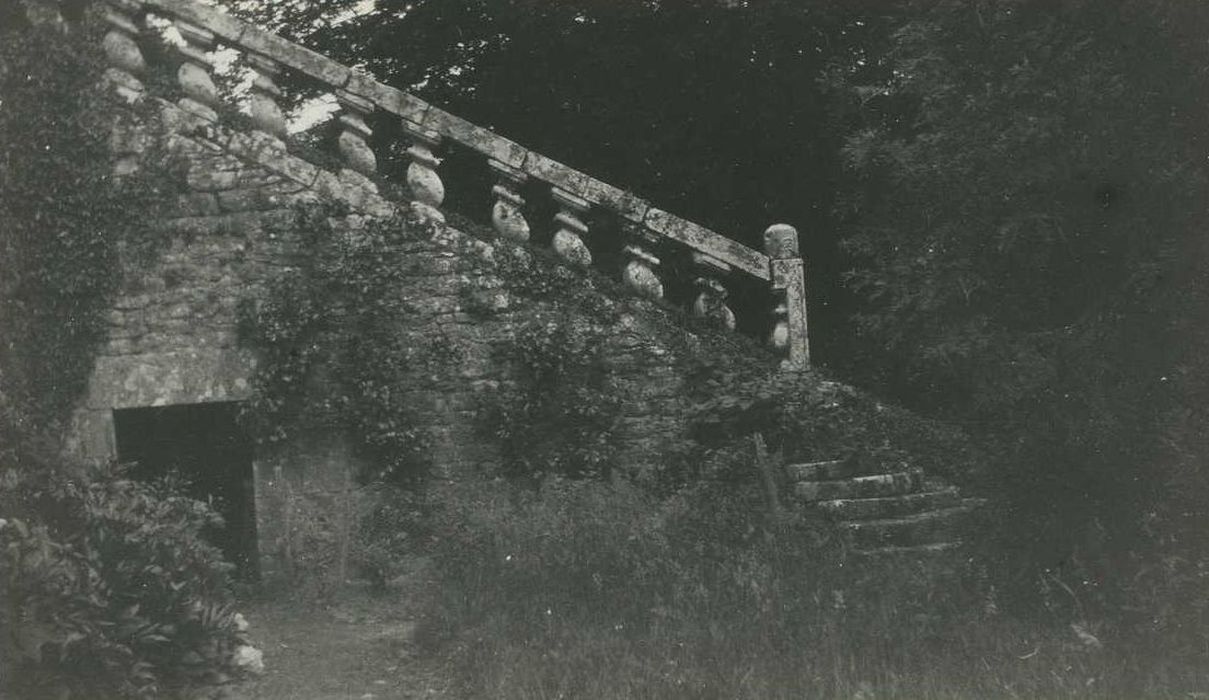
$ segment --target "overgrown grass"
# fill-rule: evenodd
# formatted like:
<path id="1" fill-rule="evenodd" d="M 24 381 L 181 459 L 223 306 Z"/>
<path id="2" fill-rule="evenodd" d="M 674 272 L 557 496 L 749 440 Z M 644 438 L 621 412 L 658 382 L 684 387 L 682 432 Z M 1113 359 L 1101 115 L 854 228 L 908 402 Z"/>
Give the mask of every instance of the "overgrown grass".
<path id="1" fill-rule="evenodd" d="M 827 527 L 800 516 L 771 517 L 756 482 L 703 482 L 660 500 L 628 484 L 549 479 L 536 489 L 513 486 L 502 480 L 439 487 L 433 495 L 439 505 L 432 550 L 439 575 L 436 609 L 421 630 L 428 650 L 453 656 L 465 694 L 475 698 L 1188 698 L 1209 691 L 1208 654 L 1178 655 L 1159 638 L 1134 635 L 1110 620 L 1089 620 L 1043 607 L 1007 609 L 986 566 L 973 554 L 925 560 L 872 560 L 851 554 L 829 538 Z"/>

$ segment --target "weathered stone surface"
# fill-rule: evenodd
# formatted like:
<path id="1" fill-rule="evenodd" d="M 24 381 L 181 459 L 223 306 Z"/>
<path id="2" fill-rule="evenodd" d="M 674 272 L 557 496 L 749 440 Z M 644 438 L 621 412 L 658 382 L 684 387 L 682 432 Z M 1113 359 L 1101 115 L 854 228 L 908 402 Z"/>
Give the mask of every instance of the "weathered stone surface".
<path id="1" fill-rule="evenodd" d="M 428 109 L 422 123 L 423 127 L 434 131 L 441 135 L 471 148 L 491 158 L 515 168 L 521 167 L 528 152 L 525 148 L 487 129 L 482 128 L 437 108 L 433 107 Z"/>
<path id="2" fill-rule="evenodd" d="M 632 222 L 642 224 L 650 207 L 649 203 L 633 194 L 586 175 L 582 185 L 582 190 L 576 193 L 585 199 L 603 208 L 614 212 Z"/>
<path id="3" fill-rule="evenodd" d="M 799 482 L 794 485 L 794 493 L 804 501 L 811 501 L 895 496 L 910 493 L 916 490 L 922 481 L 922 474 L 917 471 L 905 471 L 886 474 L 879 474 L 840 480 L 805 482 Z"/>
<path id="4" fill-rule="evenodd" d="M 428 103 L 408 93 L 383 84 L 373 78 L 358 71 L 352 71 L 343 90 L 367 100 L 386 111 L 416 123 L 421 123 L 430 107 Z"/>
<path id="5" fill-rule="evenodd" d="M 699 225 L 659 209 L 650 208 L 644 220 L 646 226 L 654 232 L 675 240 L 699 252 L 705 253 L 739 269 L 761 280 L 768 280 L 770 275 L 768 257 Z"/>
<path id="6" fill-rule="evenodd" d="M 143 5 L 165 11 L 168 15 L 182 18 L 208 30 L 218 36 L 231 41 L 238 41 L 247 25 L 243 22 L 221 11 L 217 8 L 188 0 L 144 0 Z"/>
<path id="7" fill-rule="evenodd" d="M 798 233 L 794 227 L 784 224 L 776 224 L 767 228 L 764 234 L 764 241 L 765 253 L 772 259 L 783 259 L 800 257 Z"/>
<path id="8" fill-rule="evenodd" d="M 178 215 L 158 222 L 166 242 L 151 263 L 128 261 L 122 290 L 108 319 L 108 330 L 78 421 L 75 450 L 97 457 L 112 456 L 112 440 L 103 417 L 116 408 L 244 400 L 248 395 L 255 357 L 249 349 L 240 347 L 237 329 L 239 302 L 261 298 L 278 272 L 299 266 L 300 245 L 293 205 L 301 200 L 345 202 L 354 214 L 332 220 L 337 232 L 362 230 L 371 220 L 398 215 L 400 206 L 383 198 L 371 180 L 348 170 L 333 174 L 290 155 L 269 134 L 234 132 L 220 123 L 174 133 L 166 144 L 190 163 Z M 399 241 L 399 284 L 400 330 L 417 348 L 446 342 L 458 351 L 434 367 L 419 368 L 408 383 L 407 397 L 431 434 L 438 476 L 453 477 L 499 466 L 498 446 L 480 430 L 482 395 L 516 385 L 516 368 L 501 360 L 499 349 L 509 347 L 534 314 L 552 304 L 509 294 L 492 268 L 496 247 L 506 241 L 487 243 L 440 223 Z M 601 303 L 623 314 L 608 342 L 607 359 L 619 376 L 622 412 L 617 428 L 618 460 L 638 471 L 659 465 L 664 450 L 687 430 L 681 378 L 667 363 L 692 342 L 661 310 L 638 298 L 605 299 Z M 355 460 L 347 450 L 308 442 L 256 457 L 259 536 L 269 566 L 286 489 L 328 499 L 340 491 Z M 593 202 L 570 191 L 557 189 L 558 227 L 580 247 L 588 228 L 583 219 Z M 533 160 L 528 169 L 582 183 L 601 202 L 624 202 L 626 195 L 555 163 Z M 424 131 L 420 132 L 420 167 L 432 170 L 438 161 Z M 530 171 L 496 160 L 503 182 L 518 183 Z M 496 201 L 520 210 L 517 191 L 505 188 Z M 639 250 L 632 257 L 647 268 L 659 261 Z M 629 272 L 638 287 L 659 281 L 638 279 L 647 269 Z M 180 117 L 179 108 L 160 104 L 168 120 Z M 481 133 L 468 130 L 462 137 L 478 139 Z M 430 191 L 423 196 L 436 204 L 441 200 Z M 516 156 L 494 150 L 517 163 Z"/>
<path id="9" fill-rule="evenodd" d="M 221 350 L 183 349 L 176 352 L 146 355 L 98 358 L 95 371 L 90 381 L 85 406 L 94 410 L 238 400 L 247 398 L 250 390 L 249 381 L 254 363 L 251 354 Z"/>
<path id="10" fill-rule="evenodd" d="M 522 166 L 522 170 L 530 176 L 548 183 L 569 193 L 576 196 L 585 189 L 585 185 L 589 179 L 587 175 L 561 163 L 530 150 Z"/>
<path id="11" fill-rule="evenodd" d="M 809 366 L 809 342 L 804 271 L 804 263 L 799 257 L 789 259 L 774 259 L 771 265 L 773 289 L 784 290 L 784 300 L 778 307 L 777 314 L 783 317 L 784 321 L 778 321 L 774 341 L 775 347 L 787 349 L 790 366 L 802 368 Z"/>

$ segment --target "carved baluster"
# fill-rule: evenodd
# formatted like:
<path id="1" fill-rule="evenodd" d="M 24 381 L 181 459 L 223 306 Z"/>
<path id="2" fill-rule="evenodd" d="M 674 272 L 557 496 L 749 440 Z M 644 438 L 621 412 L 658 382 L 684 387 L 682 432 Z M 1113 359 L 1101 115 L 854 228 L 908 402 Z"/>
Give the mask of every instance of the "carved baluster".
<path id="1" fill-rule="evenodd" d="M 494 159 L 490 159 L 488 165 L 497 174 L 497 183 L 492 190 L 495 200 L 492 210 L 492 223 L 497 234 L 503 238 L 522 243 L 530 239 L 530 228 L 521 209 L 525 202 L 519 193 L 519 188 L 525 181 L 526 177 L 523 172 Z"/>
<path id="2" fill-rule="evenodd" d="M 665 290 L 656 272 L 661 262 L 652 251 L 657 238 L 645 229 L 639 231 L 635 228 L 630 231 L 634 241 L 622 249 L 628 260 L 622 272 L 622 280 L 636 295 L 655 300 L 661 299 Z"/>
<path id="3" fill-rule="evenodd" d="M 779 224 L 768 227 L 764 235 L 764 246 L 771 263 L 771 285 L 778 302 L 774 309 L 774 326 L 770 338 L 771 345 L 786 353 L 788 365 L 794 368 L 803 368 L 809 365 L 809 349 L 805 296 L 804 265 L 799 252 L 798 232 L 792 226 Z"/>
<path id="4" fill-rule="evenodd" d="M 137 101 L 144 93 L 144 86 L 139 77 L 146 71 L 147 65 L 137 41 L 140 30 L 133 18 L 134 12 L 138 10 L 138 3 L 125 0 L 114 0 L 108 4 L 104 19 L 109 28 L 102 42 L 102 46 L 109 65 L 104 75 L 120 95 L 129 102 Z"/>
<path id="5" fill-rule="evenodd" d="M 552 248 L 563 261 L 572 266 L 586 268 L 591 265 L 592 256 L 583 239 L 589 231 L 588 227 L 581 218 L 589 210 L 590 202 L 562 189 L 555 187 L 552 191 L 552 197 L 561 209 L 555 218 L 557 229 L 552 242 Z"/>
<path id="6" fill-rule="evenodd" d="M 276 77 L 280 74 L 281 68 L 278 62 L 266 56 L 258 54 L 248 54 L 247 60 L 255 75 L 251 88 L 250 103 L 251 118 L 258 129 L 279 139 L 284 139 L 287 134 L 286 118 L 278 102 L 282 93 L 276 82 Z"/>
<path id="7" fill-rule="evenodd" d="M 722 281 L 723 277 L 731 271 L 730 265 L 704 253 L 694 252 L 692 256 L 693 262 L 698 271 L 698 276 L 694 282 L 698 292 L 692 307 L 693 314 L 697 317 L 707 319 L 729 330 L 734 330 L 736 326 L 736 316 L 726 303 L 728 292 Z"/>
<path id="8" fill-rule="evenodd" d="M 221 103 L 217 88 L 211 76 L 212 64 L 210 53 L 214 47 L 215 35 L 210 31 L 177 18 L 174 23 L 184 42 L 176 50 L 184 59 L 177 73 L 178 82 L 185 95 L 178 103 L 181 109 L 209 121 L 214 121 L 218 118 L 215 108 Z"/>
<path id="9" fill-rule="evenodd" d="M 365 176 L 375 175 L 377 164 L 376 157 L 368 142 L 373 132 L 366 122 L 366 117 L 370 115 L 374 108 L 373 103 L 360 97 L 344 91 L 339 91 L 336 95 L 337 100 L 342 109 L 339 119 L 342 129 L 338 139 L 338 147 L 349 169 Z"/>
<path id="10" fill-rule="evenodd" d="M 444 222 L 445 218 L 440 209 L 445 197 L 445 187 L 436 169 L 443 161 L 433 153 L 441 144 L 440 136 L 437 132 L 423 128 L 412 122 L 404 121 L 404 127 L 412 141 L 412 145 L 407 151 L 410 161 L 407 173 L 407 182 L 412 192 L 414 209 L 423 217 L 432 221 Z"/>

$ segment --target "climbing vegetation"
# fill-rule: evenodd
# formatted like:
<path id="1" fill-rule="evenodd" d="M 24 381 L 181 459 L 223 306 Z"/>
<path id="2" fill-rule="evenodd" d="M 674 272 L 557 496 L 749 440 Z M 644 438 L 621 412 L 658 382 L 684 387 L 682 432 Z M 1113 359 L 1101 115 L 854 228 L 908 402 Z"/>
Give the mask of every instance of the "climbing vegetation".
<path id="1" fill-rule="evenodd" d="M 363 480 L 404 482 L 422 475 L 428 465 L 425 455 L 429 441 L 408 398 L 412 373 L 427 369 L 439 372 L 457 362 L 457 349 L 442 338 L 417 338 L 405 332 L 409 301 L 399 292 L 399 283 L 408 273 L 405 247 L 418 223 L 401 219 L 373 220 L 349 217 L 333 205 L 299 209 L 294 220 L 282 234 L 299 236 L 298 264 L 281 272 L 261 300 L 246 299 L 242 307 L 240 325 L 244 340 L 262 353 L 252 397 L 244 407 L 244 419 L 255 437 L 264 443 L 278 443 L 305 430 L 329 429 L 353 438 L 371 466 Z"/>
<path id="2" fill-rule="evenodd" d="M 73 37 L 48 27 L 12 28 L 0 35 L 0 223 L 0 259 L 5 260 L 0 292 L 0 395 L 19 408 L 17 415 L 31 429 L 54 429 L 83 389 L 104 327 L 104 317 L 120 279 L 119 253 L 133 255 L 152 244 L 150 225 L 157 204 L 180 183 L 162 158 L 150 157 L 144 170 L 116 179 L 110 147 L 118 113 L 151 130 L 146 115 L 133 115 L 113 92 L 101 85 L 99 38 L 81 27 Z M 132 122 L 124 122 L 127 134 Z"/>
<path id="3" fill-rule="evenodd" d="M 0 697 L 148 697 L 183 686 L 224 681 L 236 675 L 235 652 L 245 642 L 231 605 L 227 565 L 201 534 L 219 518 L 207 505 L 182 497 L 173 485 L 136 482 L 114 466 L 84 467 L 54 455 L 69 413 L 85 386 L 124 261 L 135 261 L 155 248 L 151 224 L 159 203 L 180 185 L 171 164 L 157 148 L 154 122 L 144 108 L 127 107 L 102 81 L 98 38 L 90 25 L 73 25 L 71 32 L 17 22 L 0 27 L 0 255 L 4 262 L 0 287 L 0 601 Z M 115 178 L 112 139 L 140 135 L 146 161 L 135 171 Z"/>

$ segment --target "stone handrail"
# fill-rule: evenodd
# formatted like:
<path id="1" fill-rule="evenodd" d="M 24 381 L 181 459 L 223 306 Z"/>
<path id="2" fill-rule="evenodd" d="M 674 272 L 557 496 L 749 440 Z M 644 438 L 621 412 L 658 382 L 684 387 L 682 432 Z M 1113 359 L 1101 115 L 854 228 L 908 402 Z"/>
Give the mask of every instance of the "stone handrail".
<path id="1" fill-rule="evenodd" d="M 699 275 L 693 313 L 734 329 L 735 316 L 726 303 L 726 276 L 737 271 L 769 284 L 775 301 L 770 343 L 784 353 L 791 368 L 809 365 L 803 262 L 799 252 L 797 231 L 781 223 L 765 230 L 765 252 L 756 251 L 702 226 L 655 207 L 643 199 L 526 148 L 313 51 L 194 0 L 105 0 L 107 31 L 103 45 L 110 65 L 107 74 L 120 93 L 133 102 L 144 94 L 140 76 L 147 68 L 138 40 L 143 33 L 142 14 L 151 13 L 170 19 L 184 40 L 177 50 L 182 61 L 176 77 L 185 96 L 178 105 L 202 119 L 216 120 L 220 98 L 212 77 L 211 53 L 217 41 L 244 53 L 255 75 L 250 97 L 251 117 L 258 130 L 284 139 L 286 124 L 276 80 L 284 67 L 331 87 L 340 106 L 338 147 L 348 169 L 369 177 L 376 173 L 377 159 L 367 142 L 372 132 L 365 119 L 378 110 L 399 117 L 411 143 L 407 179 L 417 212 L 439 222 L 446 190 L 437 169 L 442 161 L 433 153 L 447 140 L 482 154 L 497 177 L 491 223 L 499 236 L 521 242 L 529 239 L 529 225 L 523 215 L 520 186 L 530 179 L 548 184 L 558 209 L 552 248 L 566 264 L 586 268 L 593 260 L 583 239 L 590 229 L 583 219 L 594 207 L 613 213 L 626 223 L 630 240 L 624 251 L 628 261 L 621 275 L 626 285 L 639 295 L 657 299 L 664 295 L 653 245 L 670 240 L 688 249 Z"/>

